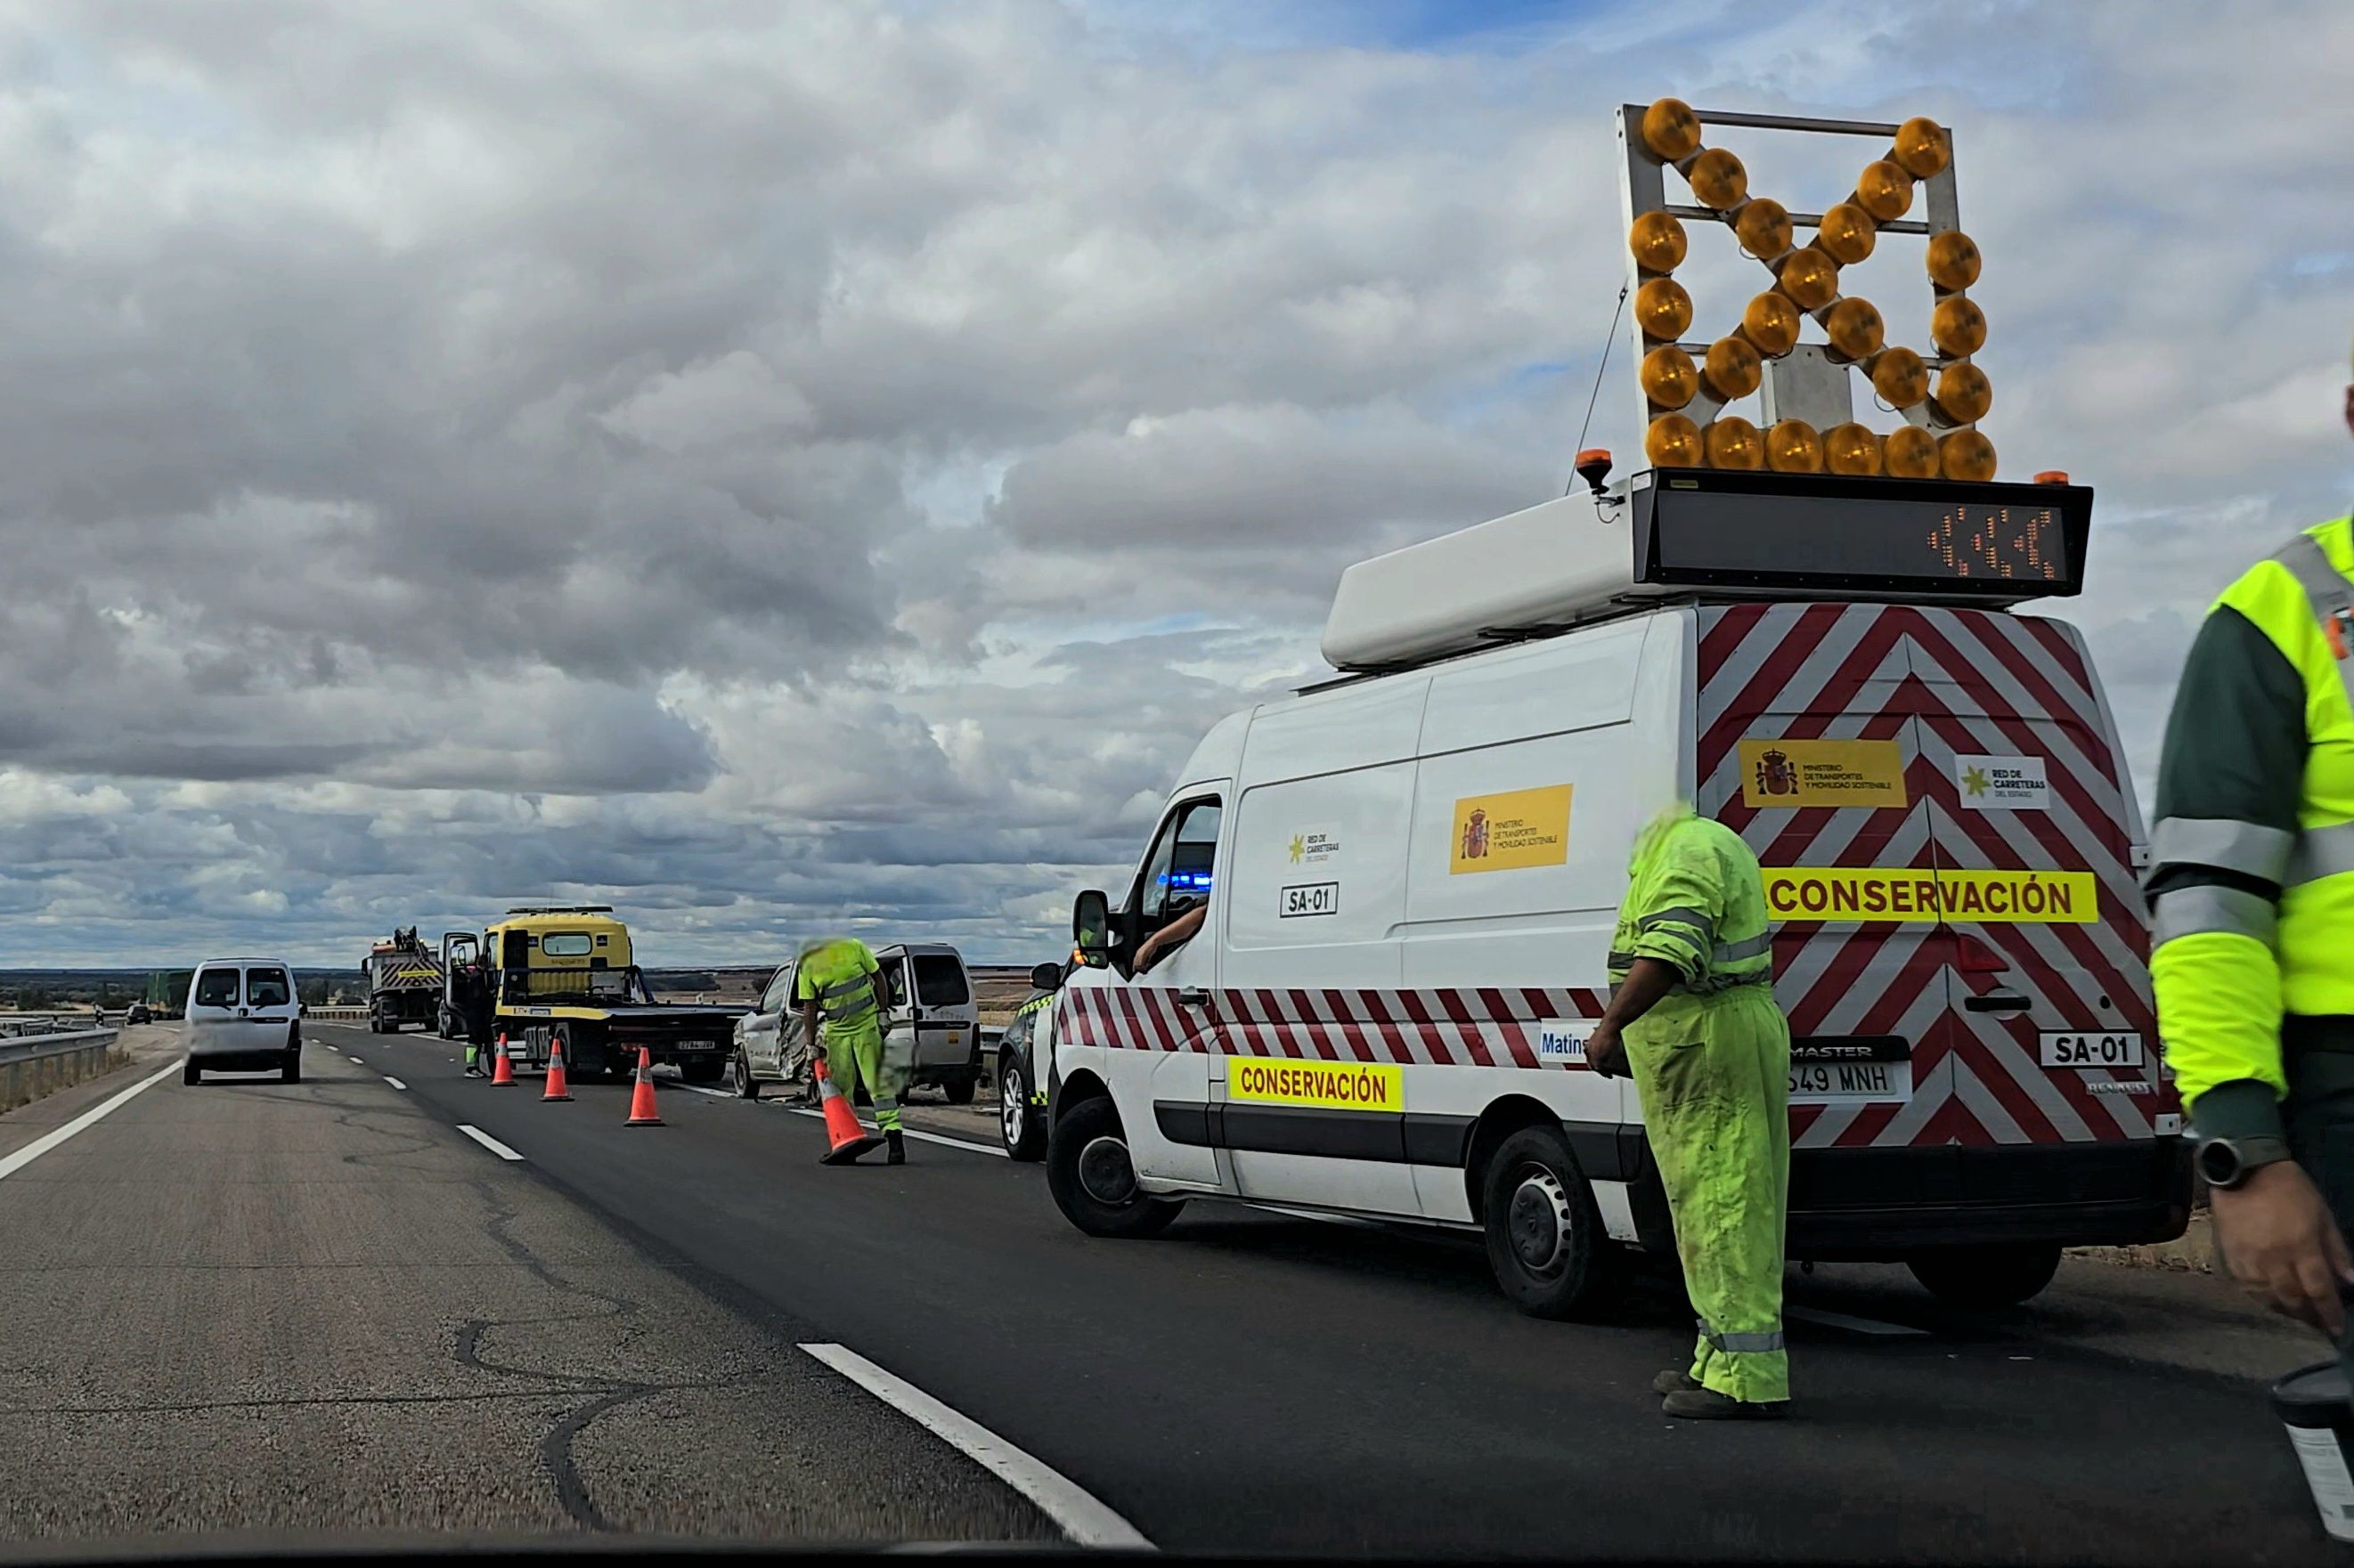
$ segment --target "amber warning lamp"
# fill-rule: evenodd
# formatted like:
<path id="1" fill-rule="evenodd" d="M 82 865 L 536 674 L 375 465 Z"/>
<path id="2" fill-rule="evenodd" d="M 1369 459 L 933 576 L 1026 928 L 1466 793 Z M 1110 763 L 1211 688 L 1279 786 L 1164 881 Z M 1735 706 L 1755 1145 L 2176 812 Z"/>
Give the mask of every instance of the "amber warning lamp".
<path id="1" fill-rule="evenodd" d="M 1960 225 L 1951 132 L 1925 116 L 1891 123 L 1698 111 L 1672 97 L 1620 108 L 1631 336 L 1647 460 L 1654 469 L 1700 468 L 1986 483 L 1997 479 L 1996 448 L 1978 425 L 1995 405 L 1994 384 L 1975 359 L 1988 338 L 1987 313 L 1967 292 L 1981 277 L 1982 253 Z M 1803 212 L 1773 198 L 1774 171 L 1719 143 L 1723 131 L 1772 131 L 1871 143 L 1850 188 L 1822 190 L 1819 209 Z M 1901 241 L 1915 241 L 1928 301 L 1896 310 L 1847 291 L 1844 271 Z M 1699 300 L 1675 277 L 1714 231 L 1763 272 L 1764 292 Z"/>

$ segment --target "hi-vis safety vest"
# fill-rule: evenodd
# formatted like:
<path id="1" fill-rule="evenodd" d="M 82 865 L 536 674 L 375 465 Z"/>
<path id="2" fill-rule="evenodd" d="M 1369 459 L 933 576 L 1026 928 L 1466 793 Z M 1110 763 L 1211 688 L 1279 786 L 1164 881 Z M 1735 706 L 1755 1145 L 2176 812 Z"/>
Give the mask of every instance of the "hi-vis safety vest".
<path id="1" fill-rule="evenodd" d="M 1743 986 L 1772 984 L 1772 940 L 1758 862 L 1739 835 L 1721 823 L 1682 810 L 1653 821 L 1638 838 L 1629 862 L 1629 889 L 1621 907 L 1606 966 L 1613 986 L 1622 981 L 1637 958 L 1650 958 L 1670 963 L 1681 977 L 1676 991 L 1704 996 Z"/>
<path id="2" fill-rule="evenodd" d="M 814 1000 L 820 1007 L 824 1032 L 830 1035 L 846 1034 L 870 1022 L 877 1014 L 873 977 L 878 973 L 879 964 L 865 945 L 854 938 L 843 938 L 827 944 L 801 962 L 794 987 L 796 1003 Z"/>
<path id="3" fill-rule="evenodd" d="M 2154 918 L 2152 971 L 2167 1057 L 2202 1133 L 2240 1137 L 2246 1127 L 2225 1128 L 2220 1095 L 2212 1127 L 2198 1098 L 2217 1086 L 2252 1079 L 2285 1094 L 2282 1031 L 2285 1019 L 2354 1015 L 2354 532 L 2345 517 L 2311 528 L 2243 576 L 2215 603 L 2194 647 L 2168 737 L 2148 878 Z M 2260 638 L 2232 623 L 2225 611 L 2243 619 Z"/>

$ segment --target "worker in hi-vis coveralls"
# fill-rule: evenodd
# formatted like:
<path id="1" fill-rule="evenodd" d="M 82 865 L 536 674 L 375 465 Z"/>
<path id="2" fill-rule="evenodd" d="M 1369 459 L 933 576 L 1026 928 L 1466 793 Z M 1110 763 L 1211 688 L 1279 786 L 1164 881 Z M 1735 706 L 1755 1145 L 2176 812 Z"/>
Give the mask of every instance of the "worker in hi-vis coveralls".
<path id="1" fill-rule="evenodd" d="M 815 941 L 803 949 L 793 991 L 808 1038 L 822 1041 L 828 1081 L 832 1091 L 853 1098 L 861 1082 L 867 1086 L 877 1123 L 887 1142 L 886 1164 L 896 1165 L 906 1162 L 899 1107 L 900 1084 L 886 1080 L 884 1052 L 880 966 L 869 948 L 855 938 Z M 843 1162 L 829 1150 L 827 1162 Z M 854 1160 L 858 1150 L 854 1146 L 844 1160 Z"/>
<path id="2" fill-rule="evenodd" d="M 1739 834 L 1681 806 L 1655 819 L 1637 837 L 1608 962 L 1613 995 L 1585 1049 L 1589 1067 L 1613 1076 L 1631 1071 L 1670 1211 L 1687 1292 L 1701 1320 L 1691 1366 L 1662 1372 L 1654 1384 L 1670 1416 L 1705 1419 L 1771 1418 L 1784 1414 L 1790 1390 L 1781 1315 L 1787 1196 L 1789 1033 L 1773 993 L 1771 938 L 1758 861 Z"/>
<path id="3" fill-rule="evenodd" d="M 2344 515 L 2306 528 L 2243 573 L 2211 607 L 2188 654 L 2162 748 L 2147 888 L 2154 918 L 2150 965 L 2167 1061 L 2190 1115 L 2198 1166 L 2208 1186 L 2215 1242 L 2224 1267 L 2261 1301 L 2329 1335 L 2354 1376 L 2354 522 Z M 2354 384 L 2344 389 L 2344 421 L 2354 433 Z"/>

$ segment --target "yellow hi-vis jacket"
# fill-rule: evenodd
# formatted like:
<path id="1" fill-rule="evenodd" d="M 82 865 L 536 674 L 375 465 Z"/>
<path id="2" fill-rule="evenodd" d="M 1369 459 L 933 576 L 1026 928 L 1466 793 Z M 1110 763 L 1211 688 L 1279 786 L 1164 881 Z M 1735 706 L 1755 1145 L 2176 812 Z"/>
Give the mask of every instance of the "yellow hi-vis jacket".
<path id="1" fill-rule="evenodd" d="M 2236 580 L 2212 606 L 2189 656 L 2165 739 L 2147 886 L 2154 916 L 2152 971 L 2166 1054 L 2199 1133 L 2208 1137 L 2279 1136 L 2286 1051 L 2354 1048 L 2354 531 L 2343 517 L 2311 528 Z"/>

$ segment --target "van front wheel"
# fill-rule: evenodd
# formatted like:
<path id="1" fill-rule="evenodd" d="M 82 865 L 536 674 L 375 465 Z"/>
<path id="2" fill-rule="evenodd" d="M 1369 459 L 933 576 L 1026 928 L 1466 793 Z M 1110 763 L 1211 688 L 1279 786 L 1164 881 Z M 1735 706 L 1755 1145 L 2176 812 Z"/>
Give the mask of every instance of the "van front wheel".
<path id="1" fill-rule="evenodd" d="M 1540 1125 L 1509 1134 L 1492 1155 L 1483 1178 L 1483 1224 L 1488 1258 L 1500 1290 L 1521 1312 L 1540 1318 L 1561 1319 L 1593 1315 L 1613 1300 L 1627 1271 L 1623 1253 L 1605 1234 L 1593 1195 L 1561 1132 Z"/>
<path id="2" fill-rule="evenodd" d="M 1182 1200 L 1153 1197 L 1140 1186 L 1116 1107 L 1108 1097 L 1098 1097 L 1076 1104 L 1051 1129 L 1045 1160 L 1048 1186 L 1059 1209 L 1073 1224 L 1089 1235 L 1112 1238 L 1142 1238 L 1159 1234 L 1173 1222 L 1182 1206 Z"/>
<path id="3" fill-rule="evenodd" d="M 1940 1299 L 1962 1307 L 1990 1308 L 2020 1305 L 2043 1290 L 2055 1276 L 2062 1252 L 2057 1245 L 2015 1245 L 1947 1248 L 1914 1255 L 1906 1263 L 1917 1280 Z"/>

